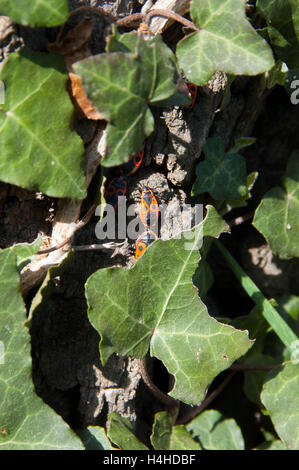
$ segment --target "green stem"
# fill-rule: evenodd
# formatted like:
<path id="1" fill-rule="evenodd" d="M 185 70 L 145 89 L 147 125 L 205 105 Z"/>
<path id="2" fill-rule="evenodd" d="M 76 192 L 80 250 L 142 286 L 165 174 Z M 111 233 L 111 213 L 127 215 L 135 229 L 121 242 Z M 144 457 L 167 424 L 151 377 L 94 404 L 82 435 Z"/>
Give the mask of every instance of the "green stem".
<path id="1" fill-rule="evenodd" d="M 243 270 L 233 257 L 228 251 L 217 239 L 213 241 L 227 262 L 229 266 L 234 273 L 244 289 L 258 307 L 262 309 L 263 315 L 286 347 L 292 351 L 292 347 L 295 341 L 298 341 L 298 338 L 292 330 L 262 293 L 256 285 L 251 279 Z"/>

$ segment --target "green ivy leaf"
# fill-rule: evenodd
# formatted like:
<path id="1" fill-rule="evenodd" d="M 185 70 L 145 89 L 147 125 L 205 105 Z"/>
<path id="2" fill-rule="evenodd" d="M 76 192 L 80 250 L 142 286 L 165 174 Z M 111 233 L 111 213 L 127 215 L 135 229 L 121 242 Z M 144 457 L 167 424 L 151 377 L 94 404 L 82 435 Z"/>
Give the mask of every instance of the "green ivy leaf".
<path id="1" fill-rule="evenodd" d="M 89 320 L 101 336 L 100 350 L 103 363 L 114 351 L 125 356 L 144 357 L 150 347 L 151 355 L 159 358 L 176 378 L 176 383 L 171 394 L 176 398 L 191 404 L 197 403 L 204 397 L 206 389 L 215 376 L 246 352 L 251 346 L 247 333 L 219 323 L 208 315 L 206 308 L 199 298 L 196 290 L 190 281 L 198 262 L 198 254 L 197 247 L 203 236 L 218 236 L 227 227 L 214 208 L 209 207 L 209 211 L 203 223 L 181 237 L 166 241 L 156 240 L 137 261 L 132 269 L 115 268 L 99 270 L 88 279 L 86 286 Z"/>
<path id="2" fill-rule="evenodd" d="M 246 192 L 241 196 L 237 199 L 232 199 L 227 201 L 228 206 L 231 207 L 243 207 L 247 205 L 247 200 L 251 198 L 251 191 L 255 183 L 258 176 L 258 172 L 252 172 L 246 176 Z"/>
<path id="3" fill-rule="evenodd" d="M 299 197 L 299 150 L 295 150 L 290 156 L 285 174 L 282 182 L 284 187 L 275 187 L 267 192 L 256 210 L 253 222 L 254 227 L 264 236 L 269 244 L 272 251 L 281 258 L 299 257 L 298 235 L 299 229 L 299 215 L 298 211 Z"/>
<path id="4" fill-rule="evenodd" d="M 272 440 L 270 441 L 266 441 L 254 448 L 254 450 L 287 450 L 286 446 L 285 445 L 282 441 L 278 440 Z"/>
<path id="5" fill-rule="evenodd" d="M 9 16 L 12 20 L 25 25 L 30 25 L 31 27 L 38 26 L 44 26 L 46 27 L 57 26 L 67 21 L 69 13 L 67 2 L 67 0 L 19 0 L 15 1 L 7 0 L 0 0 L 0 14 L 3 15 Z"/>
<path id="6" fill-rule="evenodd" d="M 287 74 L 288 69 L 285 63 L 280 60 L 277 60 L 274 67 L 268 72 L 266 81 L 266 85 L 269 90 L 273 88 L 277 85 L 286 86 Z"/>
<path id="7" fill-rule="evenodd" d="M 293 364 L 290 362 L 270 372 L 267 377 L 261 397 L 263 403 L 268 411 L 276 431 L 281 439 L 286 445 L 289 450 L 299 450 L 299 403 L 298 399 L 299 379 L 299 364 Z"/>
<path id="8" fill-rule="evenodd" d="M 26 312 L 19 286 L 19 275 L 17 267 L 18 257 L 23 257 L 26 250 L 28 255 L 35 253 L 38 246 L 34 243 L 26 247 L 19 245 L 0 251 L 0 332 L 1 344 L 4 348 L 4 355 L 0 365 L 0 394 L 1 398 L 0 407 L 0 449 L 11 450 L 39 450 L 83 449 L 82 444 L 76 435 L 63 420 L 36 395 L 31 376 L 30 337 L 27 328 L 23 326 L 26 318 Z"/>
<path id="9" fill-rule="evenodd" d="M 187 430 L 185 426 L 181 425 L 173 426 L 173 418 L 166 412 L 160 412 L 156 414 L 151 437 L 151 442 L 155 450 L 201 450 L 200 444 L 195 441 Z"/>
<path id="10" fill-rule="evenodd" d="M 291 68 L 295 68 L 299 66 L 299 5 L 297 0 L 257 0 L 257 13 L 267 20 L 269 36 L 277 57 L 284 61 Z"/>
<path id="11" fill-rule="evenodd" d="M 109 416 L 109 422 L 110 422 L 108 434 L 109 439 L 121 449 L 124 450 L 150 450 L 135 436 L 133 425 L 128 418 L 121 417 L 117 412 L 112 412 Z"/>
<path id="12" fill-rule="evenodd" d="M 56 55 L 34 52 L 24 49 L 19 53 L 11 54 L 1 70 L 0 78 L 3 82 L 5 87 L 5 102 L 0 108 L 0 143 L 1 149 L 0 180 L 32 190 L 40 191 L 54 197 L 84 198 L 86 194 L 83 166 L 83 159 L 84 149 L 82 141 L 72 128 L 73 114 L 73 108 L 69 97 L 65 89 L 68 78 L 64 64 L 63 59 Z"/>
<path id="13" fill-rule="evenodd" d="M 232 148 L 230 148 L 229 153 L 237 153 L 242 149 L 252 145 L 256 142 L 256 138 L 254 137 L 240 137 L 238 138 L 237 138 Z"/>
<path id="14" fill-rule="evenodd" d="M 21 245 L 16 245 L 17 247 L 16 253 L 17 267 L 19 274 L 21 271 L 26 265 L 27 264 L 32 261 L 35 256 L 35 254 L 40 248 L 42 240 L 43 239 L 39 236 L 32 244 L 28 245 L 23 244 Z"/>
<path id="15" fill-rule="evenodd" d="M 200 28 L 200 32 L 195 32 L 180 41 L 177 47 L 177 55 L 179 63 L 185 74 L 190 81 L 199 85 L 205 84 L 217 70 L 236 75 L 256 75 L 264 72 L 272 68 L 274 64 L 271 50 L 266 41 L 261 38 L 246 19 L 244 0 L 211 0 L 207 3 L 200 0 L 192 0 L 190 12 L 193 22 Z"/>
<path id="16" fill-rule="evenodd" d="M 201 450 L 201 445 L 193 439 L 190 433 L 189 433 L 184 425 L 177 425 L 172 428 L 172 432 L 170 441 L 169 446 L 169 450 L 181 450 L 179 451 L 188 450 L 197 450 L 197 451 Z"/>
<path id="17" fill-rule="evenodd" d="M 129 53 L 138 54 L 138 50 L 136 50 L 136 33 L 134 32 L 127 34 L 119 34 L 116 28 L 112 27 L 113 29 L 112 33 L 109 37 L 107 43 L 107 52 L 125 52 Z M 188 96 L 187 87 L 185 92 L 181 90 L 179 84 L 178 80 L 176 84 L 176 89 L 175 93 L 165 99 L 164 97 L 156 103 L 154 100 L 151 104 L 165 107 L 170 106 L 187 106 L 191 104 L 191 97 Z M 161 82 L 161 85 L 168 95 L 169 86 L 173 86 L 173 79 L 175 75 L 179 76 L 179 70 L 177 69 L 177 65 L 175 61 L 173 61 L 174 68 L 175 72 L 173 78 L 169 74 L 168 81 Z"/>
<path id="18" fill-rule="evenodd" d="M 203 148 L 205 156 L 205 160 L 197 164 L 196 171 L 197 176 L 192 189 L 192 194 L 197 195 L 208 191 L 215 200 L 231 200 L 246 197 L 248 192 L 246 182 L 246 163 L 244 157 L 238 154 L 225 153 L 224 144 L 220 137 L 209 138 Z"/>
<path id="19" fill-rule="evenodd" d="M 104 428 L 97 426 L 90 426 L 87 428 L 82 430 L 78 430 L 77 433 L 84 445 L 85 450 L 116 450 L 111 444 L 105 432 Z"/>
<path id="20" fill-rule="evenodd" d="M 244 450 L 244 440 L 240 429 L 234 419 L 225 419 L 223 415 L 219 411 L 213 410 L 207 410 L 200 414 L 187 425 L 187 430 L 192 434 L 193 438 L 199 440 L 204 450 Z"/>
<path id="21" fill-rule="evenodd" d="M 120 42 L 122 46 L 122 51 L 101 54 L 93 56 L 75 64 L 73 69 L 82 77 L 83 86 L 94 105 L 109 122 L 107 128 L 106 155 L 101 164 L 108 167 L 119 165 L 129 160 L 131 156 L 140 151 L 146 137 L 151 134 L 154 128 L 154 119 L 148 105 L 158 105 L 175 94 L 177 90 L 175 82 L 177 71 L 175 56 L 172 52 L 163 42 L 162 37 L 158 36 L 147 42 L 134 32 L 122 35 Z M 118 48 L 118 43 L 112 47 Z"/>
<path id="22" fill-rule="evenodd" d="M 145 41 L 138 36 L 135 32 L 119 35 L 115 30 L 115 39 L 112 43 L 108 41 L 107 52 L 125 52 L 140 56 L 139 57 L 139 61 L 148 69 L 156 68 L 157 77 L 154 81 L 152 76 L 148 87 L 155 85 L 152 89 L 152 95 L 150 101 L 151 105 L 159 105 L 174 94 L 177 88 L 174 78 L 178 78 L 179 74 L 177 67 L 175 56 L 162 40 L 160 36 L 158 36 L 152 41 Z M 166 65 L 168 70 L 158 69 Z M 189 104 L 189 100 L 185 102 Z"/>
<path id="23" fill-rule="evenodd" d="M 163 449 L 165 450 L 169 449 L 171 436 L 173 425 L 173 417 L 166 412 L 160 412 L 155 414 L 154 422 L 151 437 L 151 444 L 153 445 L 154 449 L 159 450 Z"/>

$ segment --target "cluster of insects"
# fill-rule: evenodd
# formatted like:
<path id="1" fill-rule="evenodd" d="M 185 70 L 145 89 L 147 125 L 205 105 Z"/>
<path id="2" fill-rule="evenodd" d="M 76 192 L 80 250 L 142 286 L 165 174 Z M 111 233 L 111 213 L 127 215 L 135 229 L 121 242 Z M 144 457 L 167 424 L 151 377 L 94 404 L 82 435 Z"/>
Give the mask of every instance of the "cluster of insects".
<path id="1" fill-rule="evenodd" d="M 146 249 L 153 241 L 157 239 L 157 226 L 159 215 L 159 210 L 158 206 L 157 201 L 152 191 L 148 188 L 144 188 L 142 191 L 140 209 L 139 213 L 140 217 L 145 229 L 136 242 L 135 255 L 136 260 L 141 256 Z"/>
<path id="2" fill-rule="evenodd" d="M 143 188 L 141 196 L 140 212 L 139 213 L 141 221 L 144 226 L 144 230 L 136 241 L 135 256 L 136 261 L 140 257 L 151 243 L 158 238 L 156 230 L 159 215 L 159 211 L 157 201 L 152 191 L 147 188 Z M 127 178 L 135 173 L 139 168 L 143 160 L 144 152 L 144 144 L 143 149 L 139 152 L 128 162 L 122 165 L 120 170 L 121 172 L 121 176 L 114 178 L 109 184 L 106 190 L 105 195 L 106 202 L 116 208 L 117 208 L 119 202 L 119 198 L 125 196 L 127 192 Z M 153 226 L 155 230 L 151 230 Z"/>
<path id="3" fill-rule="evenodd" d="M 137 240 L 135 250 L 135 260 L 137 260 L 145 251 L 150 244 L 158 238 L 158 228 L 159 210 L 156 198 L 151 189 L 144 187 L 141 194 L 141 200 L 139 214 L 141 220 L 144 226 L 144 230 Z M 130 161 L 122 165 L 120 169 L 121 175 L 113 179 L 109 184 L 106 190 L 105 195 L 106 202 L 116 208 L 117 208 L 119 202 L 119 198 L 125 196 L 127 192 L 127 178 L 135 173 L 140 167 L 143 161 L 145 144 L 144 143 L 142 150 L 135 155 Z M 197 96 L 198 86 L 192 83 L 187 83 L 188 89 L 191 95 L 192 101 L 189 106 L 183 106 L 186 108 L 193 109 Z"/>

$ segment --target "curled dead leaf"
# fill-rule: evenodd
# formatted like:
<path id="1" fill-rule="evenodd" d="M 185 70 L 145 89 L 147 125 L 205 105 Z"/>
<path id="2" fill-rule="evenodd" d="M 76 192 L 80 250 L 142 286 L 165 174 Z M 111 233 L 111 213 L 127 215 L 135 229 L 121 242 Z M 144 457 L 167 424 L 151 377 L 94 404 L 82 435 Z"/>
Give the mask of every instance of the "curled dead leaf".
<path id="1" fill-rule="evenodd" d="M 68 88 L 75 110 L 76 116 L 79 119 L 87 118 L 93 120 L 104 120 L 104 118 L 93 106 L 82 87 L 82 81 L 80 77 L 74 73 L 73 74 L 72 64 L 91 55 L 88 44 L 93 28 L 93 22 L 91 18 L 87 18 L 67 32 L 65 36 L 61 38 L 63 29 L 61 29 L 57 37 L 56 41 L 47 45 L 48 52 L 59 54 L 64 56 L 65 62 L 69 75 L 70 80 Z"/>
<path id="2" fill-rule="evenodd" d="M 69 90 L 76 112 L 76 116 L 80 119 L 85 117 L 89 119 L 96 120 L 103 120 L 105 119 L 93 106 L 83 89 L 81 77 L 71 71 L 69 74 L 70 81 L 69 84 Z"/>

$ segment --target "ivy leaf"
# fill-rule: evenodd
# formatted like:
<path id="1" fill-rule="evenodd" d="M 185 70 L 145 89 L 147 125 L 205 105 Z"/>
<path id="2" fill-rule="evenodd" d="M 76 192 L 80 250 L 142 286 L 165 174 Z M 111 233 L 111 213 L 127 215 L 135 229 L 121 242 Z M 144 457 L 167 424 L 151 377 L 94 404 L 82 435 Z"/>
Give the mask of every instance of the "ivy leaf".
<path id="1" fill-rule="evenodd" d="M 196 171 L 197 176 L 192 189 L 192 194 L 197 195 L 204 192 L 209 192 L 212 197 L 216 200 L 231 200 L 245 197 L 248 193 L 246 181 L 246 163 L 244 157 L 238 154 L 230 153 L 225 153 L 224 144 L 220 137 L 214 137 L 208 139 L 203 148 L 205 156 L 205 160 L 197 164 Z"/>
<path id="2" fill-rule="evenodd" d="M 150 101 L 153 106 L 159 104 L 170 97 L 177 89 L 174 80 L 179 74 L 177 67 L 175 56 L 162 40 L 160 36 L 157 36 L 154 41 L 145 41 L 134 32 L 119 35 L 116 30 L 114 31 L 115 39 L 112 43 L 108 41 L 107 52 L 125 52 L 140 56 L 139 57 L 139 61 L 148 69 L 155 68 L 157 76 L 154 82 L 152 76 L 148 87 L 154 83 L 155 85 L 152 89 L 152 95 Z M 166 65 L 168 70 L 159 69 Z M 158 57 L 160 53 L 163 57 Z"/>
<path id="3" fill-rule="evenodd" d="M 17 245 L 16 254 L 17 267 L 19 274 L 25 266 L 30 262 L 32 261 L 35 256 L 35 254 L 40 248 L 42 240 L 43 239 L 39 236 L 32 244 L 26 245 L 28 244 Z"/>
<path id="4" fill-rule="evenodd" d="M 19 275 L 17 265 L 17 259 L 23 257 L 26 250 L 28 254 L 34 254 L 38 248 L 36 242 L 31 245 L 18 245 L 0 251 L 0 337 L 4 352 L 3 359 L 0 363 L 0 394 L 1 398 L 0 409 L 0 449 L 7 450 L 38 450 L 82 449 L 82 444 L 76 435 L 63 420 L 36 395 L 31 376 L 30 337 L 27 328 L 23 326 L 26 318 L 26 312 L 19 288 Z"/>
<path id="5" fill-rule="evenodd" d="M 256 138 L 254 137 L 240 137 L 236 139 L 236 140 L 233 147 L 231 148 L 230 149 L 230 153 L 238 153 L 240 150 L 252 145 L 253 144 L 256 142 Z"/>
<path id="6" fill-rule="evenodd" d="M 191 435 L 187 430 L 185 426 L 181 425 L 177 425 L 172 428 L 171 438 L 170 441 L 169 446 L 169 450 L 181 450 L 179 451 L 188 450 L 197 450 L 197 451 L 201 450 L 201 445 L 193 439 Z"/>
<path id="7" fill-rule="evenodd" d="M 265 237 L 272 251 L 281 258 L 299 257 L 298 235 L 299 229 L 299 216 L 298 212 L 299 196 L 299 150 L 295 150 L 290 156 L 285 174 L 282 182 L 284 187 L 275 187 L 267 192 L 256 210 L 253 222 L 254 227 Z"/>
<path id="8" fill-rule="evenodd" d="M 179 63 L 185 74 L 190 81 L 199 85 L 205 84 L 217 70 L 236 75 L 256 75 L 264 72 L 272 68 L 274 64 L 272 53 L 266 41 L 259 36 L 247 20 L 245 14 L 244 0 L 211 0 L 207 3 L 200 0 L 192 0 L 190 11 L 192 20 L 201 30 L 191 34 L 179 42 L 176 50 Z"/>
<path id="9" fill-rule="evenodd" d="M 175 94 L 177 90 L 175 82 L 177 71 L 175 56 L 172 52 L 163 42 L 162 37 L 158 36 L 147 42 L 134 32 L 123 35 L 121 39 L 122 51 L 101 54 L 90 57 L 74 65 L 75 70 L 82 78 L 84 88 L 94 105 L 109 122 L 107 128 L 106 155 L 101 164 L 108 167 L 119 165 L 129 160 L 131 156 L 140 151 L 146 137 L 151 134 L 154 128 L 154 119 L 148 105 L 157 105 Z"/>
<path id="10" fill-rule="evenodd" d="M 151 437 L 151 442 L 155 450 L 201 450 L 200 444 L 194 440 L 184 425 L 173 426 L 173 418 L 166 412 L 160 412 L 156 414 Z"/>
<path id="11" fill-rule="evenodd" d="M 157 240 L 151 244 L 131 269 L 115 268 L 99 270 L 88 279 L 86 286 L 89 320 L 101 336 L 100 350 L 103 363 L 114 351 L 124 356 L 129 355 L 140 357 L 145 356 L 149 348 L 151 355 L 159 358 L 176 378 L 175 386 L 171 394 L 176 398 L 191 404 L 197 403 L 204 397 L 206 389 L 214 377 L 247 351 L 251 346 L 247 333 L 219 323 L 208 315 L 206 308 L 199 298 L 196 290 L 191 283 L 192 276 L 198 263 L 198 254 L 197 247 L 203 236 L 218 236 L 227 226 L 211 205 L 202 224 L 176 238 L 167 241 Z"/>
<path id="12" fill-rule="evenodd" d="M 160 412 L 155 414 L 154 422 L 151 437 L 151 443 L 156 450 L 162 450 L 160 449 L 168 450 L 170 446 L 170 442 L 173 425 L 173 417 L 166 412 Z"/>
<path id="13" fill-rule="evenodd" d="M 133 425 L 128 418 L 124 418 L 115 412 L 111 412 L 109 416 L 109 422 L 110 422 L 108 434 L 109 439 L 121 449 L 124 450 L 149 450 L 135 435 Z"/>
<path id="14" fill-rule="evenodd" d="M 295 68 L 299 66 L 299 5 L 297 0 L 257 0 L 257 13 L 267 20 L 269 36 L 277 57 L 286 62 L 289 68 Z"/>
<path id="15" fill-rule="evenodd" d="M 240 429 L 234 419 L 225 419 L 223 415 L 219 411 L 213 410 L 208 410 L 203 412 L 195 418 L 187 425 L 187 429 L 192 435 L 194 439 L 197 439 L 205 450 L 244 450 L 244 440 Z"/>
<path id="16" fill-rule="evenodd" d="M 0 109 L 0 143 L 1 149 L 0 180 L 32 190 L 39 191 L 54 197 L 84 198 L 86 194 L 85 181 L 83 170 L 83 159 L 84 149 L 82 141 L 72 128 L 73 114 L 73 107 L 65 89 L 68 78 L 64 64 L 63 59 L 56 55 L 34 52 L 24 49 L 20 52 L 11 54 L 1 70 L 0 78 L 3 82 L 5 87 L 5 102 Z"/>
<path id="17" fill-rule="evenodd" d="M 279 60 L 277 60 L 274 67 L 268 72 L 266 81 L 266 85 L 269 90 L 273 88 L 277 85 L 285 86 L 287 89 L 286 83 L 287 79 L 287 75 L 288 69 L 286 65 L 283 61 Z"/>
<path id="18" fill-rule="evenodd" d="M 246 176 L 246 193 L 241 196 L 237 199 L 229 200 L 227 202 L 228 206 L 233 207 L 243 207 L 247 205 L 247 200 L 251 198 L 251 191 L 253 187 L 258 176 L 258 172 L 252 172 Z"/>
<path id="19" fill-rule="evenodd" d="M 90 426 L 87 428 L 82 430 L 78 430 L 77 433 L 84 445 L 85 450 L 116 450 L 111 444 L 105 432 L 104 428 L 97 426 Z"/>
<path id="20" fill-rule="evenodd" d="M 46 27 L 57 26 L 67 21 L 69 13 L 67 2 L 67 0 L 19 0 L 15 1 L 7 0 L 0 0 L 0 14 L 2 15 L 9 16 L 12 20 L 25 25 L 30 25 L 31 27 L 38 26 L 44 26 Z"/>
<path id="21" fill-rule="evenodd" d="M 281 439 L 286 445 L 289 450 L 299 450 L 299 403 L 298 399 L 299 379 L 299 363 L 293 364 L 291 362 L 275 369 L 268 374 L 261 397 L 263 403 L 268 411 L 276 431 Z"/>

